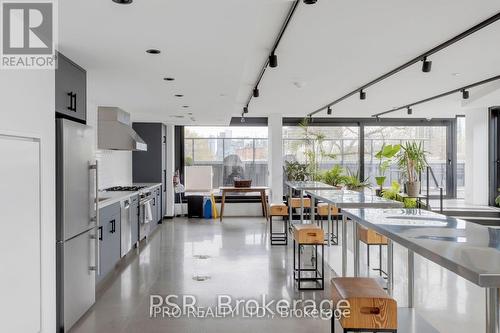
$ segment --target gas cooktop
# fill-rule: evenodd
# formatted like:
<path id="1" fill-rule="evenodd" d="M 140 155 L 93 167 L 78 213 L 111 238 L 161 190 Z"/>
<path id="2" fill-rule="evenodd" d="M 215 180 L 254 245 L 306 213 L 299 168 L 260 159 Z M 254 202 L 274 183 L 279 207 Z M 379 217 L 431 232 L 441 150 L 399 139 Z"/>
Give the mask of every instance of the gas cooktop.
<path id="1" fill-rule="evenodd" d="M 138 191 L 146 187 L 144 186 L 116 186 L 114 187 L 113 187 L 105 189 L 105 191 L 111 191 L 109 192 L 120 191 Z"/>

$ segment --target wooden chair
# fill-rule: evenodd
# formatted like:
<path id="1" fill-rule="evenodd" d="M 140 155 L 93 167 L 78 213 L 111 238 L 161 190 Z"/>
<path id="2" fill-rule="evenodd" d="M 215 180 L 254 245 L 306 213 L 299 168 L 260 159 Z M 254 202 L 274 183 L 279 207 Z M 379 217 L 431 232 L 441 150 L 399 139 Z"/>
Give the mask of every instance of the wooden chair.
<path id="1" fill-rule="evenodd" d="M 270 214 L 269 218 L 270 230 L 270 240 L 271 246 L 276 245 L 287 245 L 288 235 L 288 206 L 283 203 L 272 203 L 269 208 Z M 283 225 L 283 232 L 273 232 L 273 217 L 277 216 L 282 217 Z"/>
<path id="2" fill-rule="evenodd" d="M 294 278 L 297 284 L 299 290 L 324 290 L 324 231 L 318 226 L 314 224 L 299 224 L 293 226 L 293 256 Z M 314 254 L 312 261 L 313 265 L 312 268 L 303 268 L 301 263 L 302 251 L 305 246 L 311 246 Z M 321 270 L 319 270 L 318 259 L 318 247 L 321 247 Z M 314 282 L 316 287 L 303 287 L 303 282 Z M 296 265 L 296 261 L 298 261 L 298 265 Z"/>
<path id="3" fill-rule="evenodd" d="M 335 306 L 344 303 L 350 311 L 349 316 L 342 316 L 339 321 L 344 333 L 349 332 L 397 332 L 397 302 L 385 292 L 375 279 L 368 278 L 348 277 L 340 277 L 331 279 L 332 289 L 332 299 Z M 332 317 L 331 328 L 331 332 L 335 333 L 335 322 L 336 318 Z"/>

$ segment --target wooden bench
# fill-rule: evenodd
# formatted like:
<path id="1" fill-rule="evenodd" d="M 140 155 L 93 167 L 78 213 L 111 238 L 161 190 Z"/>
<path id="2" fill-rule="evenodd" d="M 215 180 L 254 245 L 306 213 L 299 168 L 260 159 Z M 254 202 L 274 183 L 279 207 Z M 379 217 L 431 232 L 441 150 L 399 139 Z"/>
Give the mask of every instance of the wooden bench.
<path id="1" fill-rule="evenodd" d="M 375 279 L 369 278 L 347 277 L 340 277 L 331 279 L 332 289 L 332 300 L 335 306 L 341 301 L 348 301 L 350 312 L 349 316 L 342 316 L 339 321 L 344 333 L 349 332 L 397 332 L 397 302 L 385 292 Z M 335 323 L 336 319 L 332 317 L 331 329 L 333 333 L 335 332 Z"/>
<path id="2" fill-rule="evenodd" d="M 270 240 L 271 246 L 276 245 L 288 245 L 288 225 L 287 227 L 288 219 L 288 206 L 283 203 L 274 203 L 270 205 L 269 210 L 270 214 L 269 218 L 270 230 Z M 283 232 L 273 232 L 273 217 L 282 217 L 283 223 Z"/>
<path id="3" fill-rule="evenodd" d="M 380 276 L 382 276 L 382 274 L 387 275 L 385 271 L 383 271 L 382 266 L 382 246 L 386 246 L 388 243 L 388 239 L 384 236 L 374 231 L 375 230 L 368 229 L 362 226 L 358 225 L 357 231 L 359 240 L 367 245 L 367 263 L 370 267 L 370 246 L 379 246 L 379 267 L 373 269 L 379 272 Z"/>
<path id="4" fill-rule="evenodd" d="M 297 283 L 299 290 L 324 290 L 324 231 L 318 226 L 314 224 L 299 224 L 293 226 L 293 258 L 294 278 Z M 313 251 L 312 268 L 303 268 L 301 263 L 302 249 L 306 246 L 311 246 Z M 321 247 L 321 270 L 319 270 L 318 259 L 318 247 Z M 314 282 L 316 287 L 303 287 L 303 282 Z M 295 264 L 298 260 L 298 265 Z"/>
<path id="5" fill-rule="evenodd" d="M 302 206 L 301 202 L 303 199 L 303 207 L 306 208 L 310 208 L 311 206 L 311 199 L 308 197 L 304 197 L 301 201 L 301 198 L 292 198 L 290 199 L 290 203 L 292 208 L 301 208 Z"/>

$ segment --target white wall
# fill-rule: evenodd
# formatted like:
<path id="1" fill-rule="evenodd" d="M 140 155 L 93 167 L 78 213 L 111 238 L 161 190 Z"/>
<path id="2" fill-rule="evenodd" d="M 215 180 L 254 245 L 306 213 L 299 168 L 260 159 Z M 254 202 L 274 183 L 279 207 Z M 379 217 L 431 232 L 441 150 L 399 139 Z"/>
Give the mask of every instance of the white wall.
<path id="1" fill-rule="evenodd" d="M 268 117 L 268 127 L 269 149 L 269 181 L 271 189 L 271 194 L 270 203 L 279 203 L 283 202 L 283 166 L 282 121 L 282 115 L 274 114 Z"/>
<path id="2" fill-rule="evenodd" d="M 0 132 L 15 132 L 21 135 L 41 137 L 41 198 L 40 202 L 41 212 L 40 238 L 41 242 L 41 333 L 52 333 L 56 331 L 55 268 L 55 133 L 54 95 L 55 87 L 55 76 L 53 71 L 37 70 L 0 70 Z M 0 285 L 0 294 L 4 300 L 8 299 L 9 285 Z M 8 205 L 10 202 L 0 202 L 0 223 L 15 223 L 15 221 L 6 221 L 2 214 L 3 210 L 1 205 Z M 12 248 L 7 251 L 2 251 L 2 256 L 16 256 L 17 250 Z M 34 319 L 30 313 L 26 313 L 26 320 Z M 0 314 L 1 322 L 8 320 Z M 0 190 L 9 192 L 9 189 L 2 188 L 0 183 Z"/>
<path id="3" fill-rule="evenodd" d="M 467 203 L 478 205 L 488 205 L 488 115 L 488 108 L 484 107 L 473 109 L 467 109 L 465 113 L 466 117 L 466 158 L 465 181 L 465 199 Z"/>

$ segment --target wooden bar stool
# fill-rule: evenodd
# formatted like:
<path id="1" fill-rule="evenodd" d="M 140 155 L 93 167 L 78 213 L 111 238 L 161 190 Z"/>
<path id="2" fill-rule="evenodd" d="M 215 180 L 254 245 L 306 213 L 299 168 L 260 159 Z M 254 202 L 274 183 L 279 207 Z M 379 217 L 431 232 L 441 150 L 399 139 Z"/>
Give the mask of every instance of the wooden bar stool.
<path id="1" fill-rule="evenodd" d="M 350 311 L 350 315 L 341 317 L 339 321 L 344 333 L 349 332 L 397 332 L 397 302 L 387 294 L 375 279 L 368 278 L 348 277 L 341 277 L 331 279 L 332 289 L 332 300 L 335 305 L 344 304 Z M 335 317 L 331 318 L 331 332 L 335 333 Z"/>
<path id="2" fill-rule="evenodd" d="M 357 231 L 359 240 L 367 245 L 367 263 L 370 267 L 370 246 L 379 246 L 379 267 L 373 270 L 378 271 L 380 276 L 384 275 L 387 276 L 387 274 L 382 268 L 382 246 L 387 246 L 388 242 L 386 237 L 370 229 L 368 229 L 362 226 L 358 225 Z"/>
<path id="3" fill-rule="evenodd" d="M 270 228 L 270 240 L 271 246 L 276 245 L 287 245 L 288 235 L 288 225 L 287 227 L 288 219 L 288 206 L 283 203 L 274 203 L 270 205 L 270 210 L 269 208 L 270 214 L 269 220 Z M 283 232 L 273 232 L 273 217 L 276 216 L 282 217 L 283 225 Z"/>
<path id="4" fill-rule="evenodd" d="M 332 219 L 332 231 L 330 239 L 333 245 L 338 245 L 338 240 L 339 220 L 340 212 L 338 208 L 330 205 L 331 216 L 335 218 L 335 223 Z M 321 226 L 324 230 L 323 225 L 324 221 L 328 219 L 328 203 L 317 203 L 317 214 L 321 222 Z M 328 232 L 326 241 L 328 241 L 328 237 L 330 236 L 330 228 L 328 225 Z"/>
<path id="5" fill-rule="evenodd" d="M 301 208 L 301 198 L 291 198 L 290 203 L 292 209 L 297 209 Z M 303 205 L 304 211 L 309 210 L 310 210 L 311 206 L 311 199 L 308 197 L 304 197 L 303 200 Z"/>
<path id="6" fill-rule="evenodd" d="M 324 231 L 319 226 L 311 224 L 299 224 L 293 226 L 293 256 L 294 278 L 297 283 L 299 290 L 324 290 Z M 314 253 L 311 268 L 303 268 L 301 264 L 301 259 L 304 246 L 311 246 Z M 318 247 L 321 247 L 321 270 L 319 270 L 318 261 Z M 302 286 L 304 282 L 315 282 L 315 287 L 304 287 Z M 298 265 L 296 265 L 296 261 L 298 261 Z"/>

